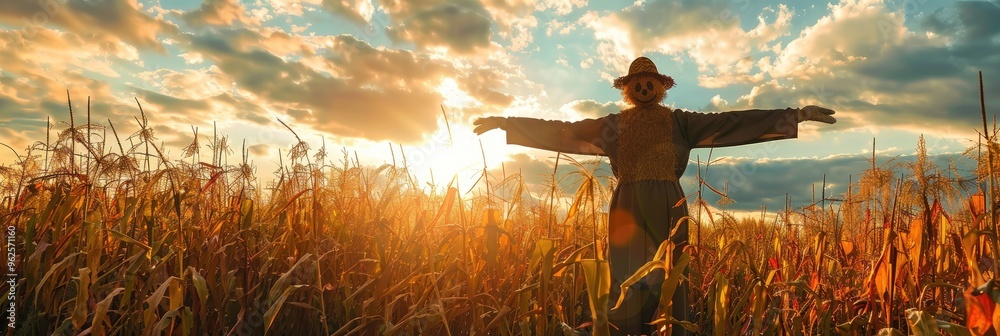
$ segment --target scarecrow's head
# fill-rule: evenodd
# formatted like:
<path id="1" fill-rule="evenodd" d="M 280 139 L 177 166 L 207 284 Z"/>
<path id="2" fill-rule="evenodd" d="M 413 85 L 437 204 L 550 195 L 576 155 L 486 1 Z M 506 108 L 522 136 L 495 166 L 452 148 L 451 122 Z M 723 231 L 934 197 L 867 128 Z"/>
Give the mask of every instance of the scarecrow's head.
<path id="1" fill-rule="evenodd" d="M 639 57 L 632 62 L 630 66 L 628 75 L 619 78 L 614 81 L 614 87 L 621 90 L 624 98 L 626 102 L 635 106 L 640 106 L 654 104 L 659 104 L 666 96 L 666 90 L 674 86 L 674 82 L 672 78 L 658 73 L 655 64 L 649 59 L 645 57 Z"/>

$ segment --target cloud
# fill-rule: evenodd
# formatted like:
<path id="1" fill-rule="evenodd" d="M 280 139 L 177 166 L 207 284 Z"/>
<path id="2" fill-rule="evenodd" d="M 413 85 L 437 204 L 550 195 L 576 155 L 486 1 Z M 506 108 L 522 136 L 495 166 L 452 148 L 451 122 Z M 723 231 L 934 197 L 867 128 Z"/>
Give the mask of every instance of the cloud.
<path id="1" fill-rule="evenodd" d="M 188 22 L 196 26 L 204 26 L 208 25 L 219 26 L 229 26 L 238 23 L 245 25 L 257 26 L 261 24 L 257 19 L 247 15 L 246 8 L 237 0 L 205 0 L 199 8 L 190 11 L 182 14 L 183 18 Z"/>
<path id="2" fill-rule="evenodd" d="M 721 97 L 721 95 L 716 95 L 711 98 L 710 102 L 706 106 L 701 109 L 704 112 L 719 111 L 723 111 L 728 110 L 729 102 Z"/>
<path id="3" fill-rule="evenodd" d="M 68 120 L 67 89 L 72 96 L 77 126 L 86 122 L 88 108 L 86 99 L 90 98 L 90 119 L 96 123 L 103 123 L 110 119 L 115 121 L 119 131 L 126 135 L 133 130 L 134 123 L 129 122 L 138 110 L 132 101 L 117 97 L 115 87 L 103 80 L 92 78 L 101 76 L 112 78 L 119 78 L 118 64 L 142 65 L 131 46 L 122 42 L 109 45 L 96 44 L 73 32 L 62 32 L 39 26 L 32 32 L 21 30 L 0 30 L 0 45 L 7 46 L 0 51 L 0 128 L 14 129 L 3 142 L 17 149 L 27 148 L 32 142 L 45 140 L 45 126 L 47 117 L 54 123 Z"/>
<path id="4" fill-rule="evenodd" d="M 737 202 L 727 205 L 727 211 L 759 211 L 762 204 L 772 211 L 784 208 L 786 192 L 796 208 L 810 205 L 813 199 L 821 200 L 824 174 L 827 178 L 826 198 L 842 198 L 846 195 L 848 182 L 854 183 L 854 193 L 858 192 L 857 183 L 866 170 L 871 167 L 870 156 L 864 155 L 835 155 L 823 158 L 803 158 L 769 159 L 765 157 L 725 157 L 715 160 L 708 168 L 702 167 L 702 175 L 708 184 L 722 192 L 728 187 L 728 197 Z M 547 197 L 555 158 L 537 158 L 519 152 L 503 163 L 504 169 L 496 168 L 490 170 L 491 174 L 499 180 L 504 172 L 507 176 L 517 173 L 521 174 L 531 193 L 541 198 Z M 902 151 L 898 150 L 880 152 L 877 162 L 882 168 L 892 168 L 897 179 L 904 173 L 912 178 L 913 174 L 908 166 L 917 159 L 915 155 L 897 155 Z M 969 178 L 976 163 L 973 159 L 957 154 L 928 155 L 930 162 L 945 170 L 954 161 L 961 177 Z M 556 176 L 560 181 L 559 197 L 575 194 L 579 186 L 579 179 L 571 174 L 579 169 L 562 159 Z M 698 166 L 690 161 L 685 174 L 679 181 L 686 194 L 696 193 L 697 189 L 695 178 Z M 596 174 L 605 186 L 611 170 L 606 158 L 601 161 Z M 706 188 L 703 194 L 707 203 L 715 204 L 722 198 Z M 586 162 L 593 161 L 592 157 L 575 157 Z M 591 162 L 585 166 L 592 170 Z M 693 198 L 687 201 L 690 205 Z"/>
<path id="5" fill-rule="evenodd" d="M 358 24 L 364 24 L 370 22 L 375 9 L 371 0 L 322 0 L 322 7 L 329 11 L 343 16 Z"/>
<path id="6" fill-rule="evenodd" d="M 877 55 L 887 46 L 899 45 L 909 37 L 911 42 L 926 44 L 918 37 L 908 35 L 902 13 L 890 11 L 881 1 L 863 0 L 844 0 L 839 3 L 831 6 L 831 13 L 819 19 L 814 25 L 804 28 L 799 37 L 788 43 L 774 62 L 773 72 L 774 76 L 786 75 L 801 78 L 829 73 L 830 68 L 864 60 Z"/>
<path id="7" fill-rule="evenodd" d="M 135 48 L 125 43 L 114 43 L 104 44 L 94 43 L 84 36 L 69 32 L 62 32 L 46 28 L 37 28 L 30 32 L 23 30 L 0 30 L 0 45 L 6 46 L 0 53 L 0 68 L 9 73 L 21 75 L 53 76 L 53 74 L 35 73 L 36 69 L 46 72 L 60 73 L 88 71 L 108 77 L 121 77 L 114 64 L 122 62 L 142 66 L 143 62 Z"/>
<path id="8" fill-rule="evenodd" d="M 247 149 L 253 154 L 260 157 L 265 157 L 269 155 L 270 150 L 270 146 L 269 146 L 265 144 L 256 144 L 258 145 L 253 145 L 248 147 Z"/>
<path id="9" fill-rule="evenodd" d="M 195 125 L 204 124 L 206 120 L 244 121 L 261 125 L 271 125 L 274 121 L 264 107 L 243 97 L 236 96 L 229 92 L 224 92 L 214 96 L 198 99 L 182 98 L 141 89 L 134 88 L 136 95 L 142 103 L 149 104 L 149 111 L 157 113 L 162 118 L 171 117 L 170 124 L 180 125 L 189 124 Z"/>
<path id="10" fill-rule="evenodd" d="M 12 46 L 0 52 L 0 121 L 1 126 L 19 130 L 4 142 L 19 149 L 45 138 L 45 117 L 50 117 L 53 123 L 65 121 L 68 126 L 67 88 L 72 96 L 77 125 L 84 123 L 87 116 L 87 97 L 91 102 L 89 107 L 91 122 L 105 124 L 110 120 L 114 123 L 118 134 L 129 148 L 127 137 L 138 128 L 133 118 L 140 113 L 133 96 L 139 98 L 150 124 L 155 126 L 158 139 L 169 146 L 185 146 L 189 137 L 187 125 L 204 126 L 208 120 L 244 121 L 260 124 L 273 122 L 268 113 L 256 104 L 229 92 L 228 80 L 215 66 L 200 70 L 179 70 L 161 69 L 137 74 L 129 73 L 136 66 L 143 66 L 133 47 L 123 42 L 111 45 L 92 42 L 74 32 L 56 30 L 42 27 L 30 33 L 23 30 L 0 30 L 0 45 Z M 148 85 L 135 84 L 135 79 Z M 109 130 L 108 141 L 113 141 Z"/>
<path id="11" fill-rule="evenodd" d="M 924 17 L 921 22 L 928 32 L 938 34 L 952 41 L 948 49 L 956 57 L 967 60 L 975 64 L 980 63 L 996 64 L 998 62 L 992 57 L 1000 52 L 1000 43 L 995 39 L 1000 33 L 1000 26 L 993 18 L 1000 14 L 1000 2 L 994 1 L 961 1 L 949 6 L 943 7 Z"/>
<path id="12" fill-rule="evenodd" d="M 145 90 L 137 89 L 137 95 L 142 98 L 141 100 L 149 103 L 160 108 L 159 111 L 163 113 L 172 113 L 184 115 L 196 115 L 210 111 L 210 105 L 203 100 L 179 98 Z"/>
<path id="13" fill-rule="evenodd" d="M 510 160 L 503 162 L 502 169 L 498 168 L 491 171 L 492 176 L 502 177 L 504 173 L 509 174 L 519 173 L 523 177 L 526 184 L 534 185 L 540 188 L 547 183 L 546 175 L 551 175 L 553 163 L 542 160 L 536 159 L 524 153 L 518 153 L 511 156 Z"/>
<path id="14" fill-rule="evenodd" d="M 573 12 L 575 9 L 584 7 L 588 4 L 586 0 L 543 0 L 538 5 L 538 10 L 550 10 L 559 15 L 567 15 Z"/>
<path id="15" fill-rule="evenodd" d="M 297 128 L 309 128 L 338 135 L 344 143 L 357 139 L 417 142 L 437 128 L 443 94 L 439 89 L 441 82 L 454 82 L 456 94 L 468 96 L 473 104 L 457 109 L 465 117 L 491 110 L 501 111 L 516 98 L 503 90 L 524 77 L 501 49 L 484 60 L 472 63 L 404 50 L 373 46 L 350 36 L 308 35 L 289 34 L 276 27 L 243 27 L 239 29 L 212 28 L 168 35 L 171 39 L 159 41 L 165 34 L 161 30 L 142 43 L 127 31 L 104 32 L 99 39 L 93 31 L 75 31 L 66 16 L 86 16 L 89 11 L 71 13 L 51 11 L 60 20 L 49 22 L 60 31 L 46 26 L 22 30 L 0 30 L 0 45 L 9 46 L 0 50 L 0 108 L 4 109 L 0 121 L 5 126 L 26 130 L 4 142 L 21 148 L 41 136 L 45 116 L 66 117 L 65 88 L 72 88 L 78 110 L 81 95 L 93 98 L 94 120 L 113 120 L 124 137 L 134 131 L 132 118 L 138 110 L 130 94 L 138 97 L 158 135 L 170 143 L 182 144 L 189 135 L 186 125 L 205 126 L 209 119 L 242 126 L 274 125 L 274 116 L 290 122 Z M 185 30 L 200 25 L 218 25 L 248 21 L 245 7 L 230 1 L 208 1 L 188 13 L 158 8 L 146 10 L 133 2 L 71 2 L 59 10 L 74 6 L 104 6 L 103 16 L 116 11 L 161 22 L 163 14 L 185 14 Z M 163 49 L 165 44 L 199 68 L 164 68 L 136 73 L 135 66 L 144 67 L 138 52 L 154 43 Z M 487 12 L 515 13 L 522 5 L 497 1 L 483 8 Z M 3 2 L 5 9 L 31 10 L 29 2 Z M 129 13 L 112 7 L 133 4 Z M 13 10 L 0 13 L 9 21 Z M 136 24 L 137 31 L 149 28 Z M 149 18 L 147 12 L 160 13 Z"/>
<path id="16" fill-rule="evenodd" d="M 620 112 L 622 108 L 618 103 L 612 102 L 599 103 L 596 101 L 587 99 L 589 100 L 578 100 L 567 103 L 560 108 L 561 111 L 568 112 L 574 112 L 586 118 L 599 118 L 614 113 Z"/>
<path id="17" fill-rule="evenodd" d="M 987 41 L 1000 34 L 1000 23 L 996 19 L 1000 14 L 1000 6 L 997 2 L 981 1 L 962 1 L 954 3 L 954 8 L 942 7 L 930 15 L 925 17 L 925 23 L 931 31 L 947 35 L 959 36 L 968 41 Z"/>
<path id="18" fill-rule="evenodd" d="M 855 184 L 854 194 L 858 193 L 857 184 L 865 171 L 872 166 L 867 157 L 860 155 L 838 155 L 824 158 L 806 158 L 773 160 L 749 158 L 729 158 L 712 164 L 707 171 L 703 168 L 703 176 L 708 184 L 721 191 L 728 185 L 729 197 L 737 202 L 727 206 L 728 209 L 748 211 L 759 210 L 762 204 L 770 210 L 776 210 L 784 208 L 786 192 L 796 208 L 810 205 L 813 199 L 821 200 L 823 178 L 826 174 L 828 188 L 825 193 L 827 198 L 841 198 L 846 195 L 848 182 Z M 929 155 L 929 161 L 942 168 L 947 168 L 953 160 L 963 177 L 968 178 L 975 166 L 975 160 L 956 154 Z M 894 165 L 884 167 L 892 167 L 895 172 L 895 178 L 899 178 L 904 173 L 911 178 L 913 174 L 906 165 L 916 160 L 915 155 L 895 156 Z M 693 163 L 688 165 L 688 174 L 680 180 L 686 192 L 691 193 L 697 188 L 692 172 L 698 169 Z M 707 202 L 715 204 L 721 198 L 707 189 L 703 194 Z M 883 155 L 876 161 L 882 166 L 888 159 Z M 817 192 L 813 196 L 813 187 Z"/>
<path id="19" fill-rule="evenodd" d="M 937 46 L 915 46 L 906 48 L 891 48 L 882 53 L 865 61 L 855 62 L 849 68 L 859 74 L 889 81 L 894 81 L 900 84 L 946 78 L 962 71 L 952 58 L 948 49 Z"/>
<path id="20" fill-rule="evenodd" d="M 554 33 L 560 35 L 567 35 L 576 29 L 580 25 L 573 22 L 565 22 L 554 19 L 546 24 L 546 35 L 551 37 Z"/>
<path id="21" fill-rule="evenodd" d="M 500 35 L 509 39 L 510 43 L 508 48 L 512 51 L 524 51 L 533 41 L 532 30 L 537 27 L 538 23 L 534 16 L 528 16 L 515 20 L 510 24 L 511 32 L 501 31 Z"/>
<path id="22" fill-rule="evenodd" d="M 142 72 L 135 75 L 147 85 L 157 88 L 160 93 L 180 98 L 195 99 L 202 99 L 216 96 L 231 90 L 232 86 L 227 77 L 218 67 L 213 65 L 206 68 L 177 70 L 165 68 Z"/>
<path id="23" fill-rule="evenodd" d="M 627 71 L 628 63 L 636 56 L 661 53 L 676 57 L 684 55 L 691 57 L 705 75 L 700 82 L 711 84 L 712 76 L 719 75 L 732 79 L 742 77 L 749 80 L 755 78 L 745 76 L 751 69 L 743 60 L 753 52 L 765 49 L 767 44 L 788 33 L 793 12 L 782 4 L 777 10 L 765 9 L 775 17 L 771 23 L 767 22 L 763 13 L 758 18 L 757 26 L 749 30 L 743 30 L 738 14 L 732 9 L 730 1 L 718 0 L 702 1 L 686 0 L 682 1 L 656 0 L 647 2 L 638 2 L 618 12 L 603 14 L 589 12 L 578 21 L 592 29 L 598 42 L 598 54 L 608 70 L 602 75 L 607 79 L 619 76 Z"/>
<path id="24" fill-rule="evenodd" d="M 419 138 L 420 132 L 434 127 L 434 118 L 427 118 L 427 110 L 436 108 L 433 94 L 425 91 L 409 91 L 399 88 L 389 88 L 382 92 L 350 85 L 347 80 L 325 77 L 301 63 L 286 61 L 268 52 L 254 48 L 242 48 L 222 36 L 206 35 L 192 38 L 192 48 L 206 55 L 211 60 L 242 89 L 271 102 L 310 111 L 308 119 L 299 121 L 308 122 L 330 133 L 381 139 L 397 136 L 405 140 L 413 141 Z M 378 125 L 377 120 L 397 120 L 396 125 Z M 360 79 L 348 78 L 353 81 L 364 82 Z"/>
<path id="25" fill-rule="evenodd" d="M 27 147 L 39 139 L 38 134 L 43 133 L 46 126 L 46 121 L 45 116 L 41 113 L 42 109 L 40 104 L 23 101 L 19 101 L 18 97 L 12 97 L 4 95 L 0 95 L 0 129 L 5 133 L 3 143 L 19 150 Z M 6 85 L 12 79 L 3 77 L 0 81 Z"/>
<path id="26" fill-rule="evenodd" d="M 320 0 L 266 0 L 268 5 L 276 14 L 281 15 L 302 16 L 309 7 L 310 4 L 320 4 Z"/>
<path id="27" fill-rule="evenodd" d="M 321 8 L 331 13 L 347 19 L 356 24 L 363 25 L 369 23 L 374 15 L 375 9 L 374 5 L 371 0 L 266 0 L 267 7 L 273 10 L 275 14 L 282 15 L 301 16 L 310 11 L 314 11 Z"/>
<path id="28" fill-rule="evenodd" d="M 94 0 L 90 1 L 80 0 L 8 0 L 0 2 L 0 22 L 22 27 L 22 31 L 31 35 L 40 28 L 51 25 L 64 28 L 71 32 L 90 38 L 91 43 L 98 44 L 102 42 L 116 44 L 120 41 L 139 48 L 166 52 L 158 37 L 161 33 L 171 35 L 177 32 L 176 26 L 160 19 L 151 17 L 142 11 L 141 6 L 134 0 Z"/>
<path id="29" fill-rule="evenodd" d="M 386 32 L 393 41 L 411 43 L 419 49 L 440 51 L 462 57 L 477 56 L 481 57 L 494 51 L 503 43 L 505 48 L 515 51 L 523 51 L 534 42 L 533 31 L 539 24 L 533 13 L 537 10 L 551 7 L 536 8 L 536 0 L 440 0 L 420 1 L 380 0 L 380 9 L 386 13 L 389 19 Z M 564 9 L 566 5 L 550 1 L 545 4 Z M 578 4 L 569 3 L 570 7 Z"/>
<path id="30" fill-rule="evenodd" d="M 313 45 L 296 37 L 288 37 L 282 48 L 308 50 L 308 54 L 298 60 L 287 60 L 268 51 L 272 48 L 257 32 L 241 29 L 189 35 L 190 48 L 214 64 L 214 70 L 236 85 L 235 89 L 275 111 L 293 110 L 293 122 L 308 125 L 317 130 L 343 136 L 379 141 L 387 140 L 413 144 L 437 129 L 442 97 L 437 87 L 447 78 L 457 82 L 457 89 L 469 96 L 482 108 L 502 108 L 512 103 L 513 97 L 498 91 L 507 79 L 492 68 L 458 64 L 399 49 L 376 48 L 349 35 L 334 36 L 324 40 L 320 49 L 312 49 Z"/>
<path id="31" fill-rule="evenodd" d="M 179 124 L 201 124 L 206 120 L 225 120 L 229 122 L 242 121 L 263 126 L 273 124 L 274 120 L 267 103 L 253 100 L 239 93 L 231 84 L 231 80 L 215 66 L 201 69 L 188 69 L 181 71 L 162 69 L 136 74 L 146 85 L 157 90 L 155 91 L 133 88 L 138 96 L 153 103 L 163 113 L 177 116 L 181 118 L 172 122 Z"/>
<path id="32" fill-rule="evenodd" d="M 502 163 L 502 168 L 495 168 L 490 170 L 490 174 L 497 179 L 501 179 L 506 175 L 520 174 L 531 193 L 545 199 L 551 191 L 550 186 L 552 179 L 555 152 L 551 154 L 551 158 L 539 159 L 523 153 L 517 153 Z M 559 168 L 555 170 L 556 178 L 559 183 L 559 189 L 556 196 L 561 197 L 574 194 L 579 189 L 580 181 L 579 175 L 573 173 L 580 169 L 564 159 L 560 161 Z M 588 170 L 592 171 L 605 188 L 611 175 L 611 169 L 606 157 L 599 162 L 595 162 L 594 157 L 576 157 Z M 599 166 L 594 170 L 595 163 Z"/>
<path id="33" fill-rule="evenodd" d="M 391 27 L 387 31 L 390 37 L 397 41 L 405 41 L 413 43 L 418 47 L 424 49 L 436 47 L 447 47 L 449 51 L 461 54 L 472 54 L 490 45 L 491 32 L 490 28 L 491 20 L 484 8 L 476 2 L 465 1 L 457 3 L 442 3 L 431 6 L 412 7 L 403 5 L 388 8 L 393 17 L 399 17 L 405 14 L 405 18 L 398 18 L 398 25 Z"/>
<path id="34" fill-rule="evenodd" d="M 982 37 L 995 35 L 991 24 L 966 14 L 971 7 L 987 13 L 998 5 L 992 2 L 960 2 L 938 10 L 922 21 L 922 25 L 938 34 L 911 30 L 901 12 L 889 8 L 882 1 L 866 0 L 845 0 L 830 6 L 830 14 L 821 18 L 784 46 L 774 58 L 763 58 L 757 63 L 764 80 L 730 105 L 731 109 L 792 107 L 813 104 L 828 106 L 838 111 L 839 124 L 823 129 L 834 130 L 872 125 L 899 128 L 933 134 L 960 134 L 975 137 L 973 130 L 981 121 L 978 112 L 976 70 L 981 69 L 986 73 L 1000 73 L 1000 60 L 983 56 L 982 51 L 1000 49 L 1000 42 L 983 42 Z M 1000 105 L 1000 96 L 987 95 L 987 106 Z"/>
<path id="35" fill-rule="evenodd" d="M 114 122 L 116 130 L 123 141 L 138 128 L 132 116 L 138 116 L 139 111 L 134 103 L 130 103 L 113 95 L 111 87 L 107 83 L 87 78 L 72 76 L 60 79 L 74 84 L 66 86 L 49 78 L 34 78 L 29 85 L 22 80 L 9 77 L 0 77 L 0 83 L 6 87 L 0 94 L 0 129 L 9 131 L 3 142 L 18 150 L 26 148 L 37 141 L 45 142 L 46 121 L 48 117 L 53 126 L 52 138 L 54 142 L 56 132 L 63 130 L 70 125 L 66 88 L 71 87 L 74 122 L 77 126 L 84 125 L 89 117 L 91 122 L 106 125 L 108 120 Z M 165 130 L 158 133 L 159 139 L 170 140 L 177 134 L 172 130 Z M 108 144 L 115 142 L 112 132 L 107 130 Z M 147 115 L 152 120 L 163 120 L 157 115 Z M 129 147 L 127 140 L 125 146 Z"/>
<path id="36" fill-rule="evenodd" d="M 262 106 L 254 102 L 247 97 L 242 97 L 230 93 L 226 93 L 213 97 L 214 106 L 214 110 L 217 114 L 221 114 L 225 117 L 230 117 L 235 116 L 237 120 L 242 120 L 264 126 L 273 124 L 273 118 L 270 118 L 270 113 Z"/>

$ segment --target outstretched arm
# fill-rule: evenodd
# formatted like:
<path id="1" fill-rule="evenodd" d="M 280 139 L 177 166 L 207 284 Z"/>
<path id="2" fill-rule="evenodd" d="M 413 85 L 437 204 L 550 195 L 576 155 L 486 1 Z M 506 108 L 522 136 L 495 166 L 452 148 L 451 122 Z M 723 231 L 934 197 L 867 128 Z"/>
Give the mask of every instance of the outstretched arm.
<path id="1" fill-rule="evenodd" d="M 807 120 L 814 120 L 832 124 L 837 121 L 831 116 L 835 111 L 815 106 L 807 106 L 800 109 L 750 110 L 708 114 L 675 110 L 675 115 L 679 123 L 680 128 L 691 148 L 723 147 L 732 146 L 797 137 L 798 123 Z"/>
<path id="2" fill-rule="evenodd" d="M 473 124 L 477 126 L 474 130 L 478 135 L 497 128 L 507 131 L 507 143 L 520 145 L 540 149 L 572 154 L 593 155 L 607 155 L 603 149 L 604 135 L 610 131 L 606 118 L 590 119 L 574 122 L 555 121 L 530 118 L 512 117 L 508 118 L 500 117 L 487 117 L 477 119 Z"/>

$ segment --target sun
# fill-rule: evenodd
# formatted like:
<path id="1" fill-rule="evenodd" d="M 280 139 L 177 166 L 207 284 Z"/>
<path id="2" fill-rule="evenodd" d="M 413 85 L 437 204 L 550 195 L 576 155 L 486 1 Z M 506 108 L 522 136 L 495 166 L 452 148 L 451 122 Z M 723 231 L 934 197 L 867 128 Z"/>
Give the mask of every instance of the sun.
<path id="1" fill-rule="evenodd" d="M 496 134 L 486 134 L 480 137 L 474 134 L 469 126 L 460 123 L 456 124 L 445 123 L 442 117 L 439 129 L 426 138 L 423 144 L 419 146 L 406 148 L 405 153 L 411 172 L 419 178 L 423 188 L 430 182 L 436 188 L 445 188 L 454 180 L 464 191 L 471 187 L 482 174 L 484 166 L 484 157 L 486 169 L 491 170 L 499 166 L 506 156 L 506 141 L 501 131 Z M 497 182 L 491 178 L 491 183 Z M 497 179 L 502 177 L 493 177 Z"/>
<path id="2" fill-rule="evenodd" d="M 436 88 L 442 99 L 442 113 L 438 118 L 438 127 L 436 131 L 425 136 L 424 140 L 420 145 L 403 148 L 411 173 L 417 177 L 422 187 L 427 187 L 430 182 L 436 189 L 445 188 L 454 180 L 464 193 L 473 186 L 483 173 L 484 165 L 490 170 L 500 167 L 508 152 L 504 131 L 491 132 L 478 137 L 473 131 L 469 121 L 463 118 L 461 110 L 471 108 L 483 108 L 482 103 L 462 90 L 456 80 L 451 78 L 444 78 Z M 495 179 L 503 178 L 498 175 Z"/>
<path id="3" fill-rule="evenodd" d="M 454 78 L 443 78 L 436 88 L 441 97 L 444 99 L 442 103 L 443 105 L 455 108 L 465 108 L 482 106 L 482 103 L 467 93 L 459 87 L 459 83 Z"/>

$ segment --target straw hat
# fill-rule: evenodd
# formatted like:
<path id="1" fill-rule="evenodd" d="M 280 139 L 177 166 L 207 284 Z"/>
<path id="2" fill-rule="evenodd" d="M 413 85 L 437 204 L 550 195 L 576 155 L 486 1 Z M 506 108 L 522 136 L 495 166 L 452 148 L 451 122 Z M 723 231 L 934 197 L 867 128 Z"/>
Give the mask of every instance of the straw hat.
<path id="1" fill-rule="evenodd" d="M 671 77 L 659 73 L 654 63 L 649 59 L 645 57 L 639 57 L 630 64 L 628 75 L 614 79 L 613 87 L 617 89 L 623 89 L 628 82 L 633 76 L 646 75 L 650 75 L 660 79 L 666 89 L 669 89 L 675 85 L 674 81 Z"/>

